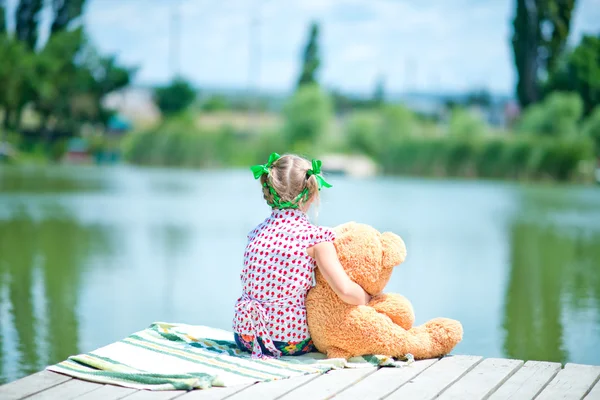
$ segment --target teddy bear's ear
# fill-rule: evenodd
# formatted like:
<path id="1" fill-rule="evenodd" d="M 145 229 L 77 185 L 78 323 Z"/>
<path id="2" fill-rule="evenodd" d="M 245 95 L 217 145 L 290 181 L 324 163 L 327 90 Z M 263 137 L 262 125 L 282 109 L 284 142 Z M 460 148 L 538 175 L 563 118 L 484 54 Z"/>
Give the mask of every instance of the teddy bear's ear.
<path id="1" fill-rule="evenodd" d="M 407 253 L 406 247 L 404 241 L 397 235 L 390 232 L 386 232 L 381 235 L 381 240 L 383 252 L 383 265 L 387 268 L 392 268 L 400 264 L 405 260 Z"/>

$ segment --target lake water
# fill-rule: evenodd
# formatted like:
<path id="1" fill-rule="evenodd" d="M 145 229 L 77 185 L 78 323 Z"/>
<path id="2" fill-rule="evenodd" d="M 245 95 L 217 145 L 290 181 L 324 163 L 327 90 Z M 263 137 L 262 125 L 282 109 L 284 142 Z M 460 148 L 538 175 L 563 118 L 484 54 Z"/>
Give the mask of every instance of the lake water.
<path id="1" fill-rule="evenodd" d="M 114 342 L 157 321 L 180 322 L 230 329 L 233 305 L 240 292 L 239 275 L 246 234 L 270 212 L 249 170 L 194 171 L 109 167 L 69 167 L 19 168 L 2 166 L 0 170 L 0 383 L 10 381 L 76 354 Z M 520 185 L 509 183 L 379 178 L 366 180 L 329 176 L 334 188 L 324 191 L 316 222 L 331 227 L 351 219 L 402 235 L 409 251 L 407 261 L 396 269 L 386 291 L 402 293 L 413 301 L 418 323 L 443 315 L 462 321 L 465 331 L 464 340 L 453 353 L 579 363 L 600 364 L 600 187 Z"/>

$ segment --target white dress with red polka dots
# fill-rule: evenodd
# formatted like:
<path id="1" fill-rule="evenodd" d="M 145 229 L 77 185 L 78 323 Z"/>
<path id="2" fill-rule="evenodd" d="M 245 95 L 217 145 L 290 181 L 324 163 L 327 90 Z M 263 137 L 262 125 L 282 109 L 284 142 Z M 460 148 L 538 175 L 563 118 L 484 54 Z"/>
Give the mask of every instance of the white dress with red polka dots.
<path id="1" fill-rule="evenodd" d="M 307 254 L 306 249 L 324 241 L 333 241 L 335 237 L 331 230 L 311 224 L 305 213 L 296 209 L 274 210 L 268 218 L 249 233 L 247 246 L 244 255 L 244 265 L 241 275 L 243 294 L 236 302 L 233 329 L 238 334 L 255 336 L 252 357 L 263 357 L 262 351 L 256 338 L 261 338 L 266 348 L 277 357 L 281 354 L 274 346 L 273 341 L 298 343 L 309 338 L 306 316 L 305 301 L 308 290 L 311 288 L 314 269 L 316 265 L 315 260 Z"/>

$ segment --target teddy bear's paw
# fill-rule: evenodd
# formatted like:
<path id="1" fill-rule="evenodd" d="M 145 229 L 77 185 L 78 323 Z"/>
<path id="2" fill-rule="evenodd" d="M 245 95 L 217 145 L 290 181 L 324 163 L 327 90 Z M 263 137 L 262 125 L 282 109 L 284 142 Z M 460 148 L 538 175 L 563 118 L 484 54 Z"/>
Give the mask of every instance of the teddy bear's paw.
<path id="1" fill-rule="evenodd" d="M 463 335 L 463 328 L 461 322 L 448 318 L 436 318 L 431 320 L 424 325 L 432 340 L 432 344 L 435 349 L 435 356 L 440 356 L 448 354 L 462 339 Z"/>
<path id="2" fill-rule="evenodd" d="M 348 360 L 351 356 L 351 354 L 345 350 L 334 347 L 332 347 L 327 350 L 327 358 L 331 359 L 334 358 L 342 358 Z"/>
<path id="3" fill-rule="evenodd" d="M 385 293 L 374 296 L 368 305 L 374 308 L 378 312 L 387 316 L 396 324 L 407 330 L 412 328 L 415 318 L 414 311 L 411 303 L 403 296 L 393 293 Z"/>

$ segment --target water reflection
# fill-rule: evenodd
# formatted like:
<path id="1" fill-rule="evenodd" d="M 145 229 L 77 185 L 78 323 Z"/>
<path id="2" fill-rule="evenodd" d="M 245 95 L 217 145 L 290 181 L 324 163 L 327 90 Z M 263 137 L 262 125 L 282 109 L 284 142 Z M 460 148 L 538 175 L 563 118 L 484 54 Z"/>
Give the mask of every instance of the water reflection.
<path id="1" fill-rule="evenodd" d="M 36 372 L 49 363 L 54 363 L 78 352 L 78 319 L 77 309 L 79 300 L 80 280 L 87 258 L 94 254 L 110 252 L 110 242 L 106 231 L 98 226 L 85 226 L 70 216 L 65 208 L 53 206 L 46 210 L 46 215 L 41 220 L 35 220 L 22 208 L 16 207 L 11 211 L 12 219 L 0 221 L 0 293 L 7 292 L 8 304 L 0 304 L 0 308 L 9 312 L 1 317 L 0 341 L 4 348 L 2 354 L 13 355 L 17 359 L 16 363 L 0 363 L 0 367 L 4 370 L 0 375 L 0 381 Z M 11 326 L 15 335 L 10 334 Z M 9 337 L 1 337 L 5 333 Z M 13 346 L 17 351 L 11 351 Z"/>
<path id="2" fill-rule="evenodd" d="M 579 362 L 598 363 L 598 358 L 594 359 L 598 339 L 588 337 L 572 346 L 565 339 L 571 335 L 565 332 L 573 316 L 579 312 L 589 315 L 591 310 L 593 319 L 587 321 L 592 329 L 597 331 L 600 321 L 593 318 L 600 308 L 600 235 L 597 216 L 580 210 L 567 218 L 561 218 L 568 209 L 563 200 L 550 202 L 559 207 L 552 207 L 548 201 L 537 202 L 536 211 L 525 205 L 524 212 L 543 213 L 545 218 L 536 215 L 537 222 L 532 221 L 532 215 L 521 215 L 512 227 L 510 236 L 511 250 L 509 281 L 506 294 L 505 313 L 503 326 L 506 332 L 504 349 L 507 356 L 527 360 L 545 360 L 565 363 L 572 359 L 569 348 L 584 349 L 589 348 L 591 353 L 577 357 Z M 592 223 L 588 226 L 572 221 L 583 218 Z M 577 330 L 584 328 L 579 324 Z M 544 204 L 548 207 L 538 207 Z"/>
<path id="3" fill-rule="evenodd" d="M 510 239 L 512 246 L 510 277 L 506 297 L 506 312 L 504 324 L 506 331 L 505 350 L 508 356 L 521 359 L 546 360 L 564 362 L 568 357 L 562 342 L 561 306 L 560 302 L 564 269 L 561 265 L 570 258 L 564 251 L 566 247 L 573 246 L 570 242 L 562 240 L 550 231 L 537 226 L 516 224 L 513 228 Z"/>

